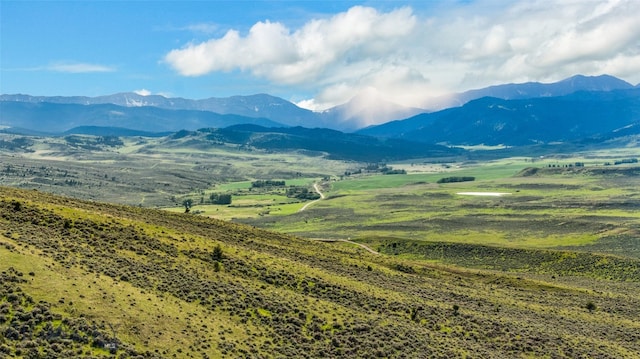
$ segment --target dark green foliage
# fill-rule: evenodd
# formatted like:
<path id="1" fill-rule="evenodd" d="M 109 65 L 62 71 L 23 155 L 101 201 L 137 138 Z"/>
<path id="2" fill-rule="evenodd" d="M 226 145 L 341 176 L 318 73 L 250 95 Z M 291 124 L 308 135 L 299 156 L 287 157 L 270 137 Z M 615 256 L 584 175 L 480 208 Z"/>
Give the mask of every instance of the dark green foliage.
<path id="1" fill-rule="evenodd" d="M 192 206 L 193 202 L 191 199 L 186 199 L 184 200 L 183 200 L 182 204 L 185 208 L 185 213 L 189 213 Z"/>
<path id="2" fill-rule="evenodd" d="M 22 208 L 22 204 L 18 201 L 12 201 L 11 204 L 14 211 L 20 211 Z"/>
<path id="3" fill-rule="evenodd" d="M 251 182 L 251 186 L 254 188 L 273 187 L 284 187 L 285 185 L 285 181 L 283 180 L 259 180 Z"/>
<path id="4" fill-rule="evenodd" d="M 586 309 L 590 312 L 592 312 L 597 309 L 597 306 L 591 301 L 589 301 L 585 306 Z"/>
<path id="5" fill-rule="evenodd" d="M 469 181 L 475 181 L 475 177 L 469 176 L 453 176 L 451 177 L 446 177 L 440 179 L 436 182 L 441 184 L 444 183 L 464 182 Z"/>
<path id="6" fill-rule="evenodd" d="M 409 265 L 404 264 L 400 263 L 398 263 L 394 265 L 394 268 L 399 271 L 404 273 L 408 273 L 410 274 L 415 273 L 415 269 Z"/>
<path id="7" fill-rule="evenodd" d="M 230 194 L 216 193 L 212 193 L 209 198 L 211 203 L 213 204 L 222 205 L 227 205 L 232 203 L 232 195 Z"/>
<path id="8" fill-rule="evenodd" d="M 639 163 L 637 158 L 630 158 L 632 159 L 628 159 L 618 160 L 614 162 L 614 165 L 627 164 Z"/>
<path id="9" fill-rule="evenodd" d="M 297 186 L 293 186 L 288 188 L 286 193 L 287 197 L 300 199 L 303 200 L 315 200 L 321 197 L 319 194 L 314 191 L 310 191 L 308 188 L 304 187 Z"/>
<path id="10" fill-rule="evenodd" d="M 219 246 L 221 245 L 216 245 L 213 250 L 211 258 L 215 261 L 218 262 L 222 260 L 223 258 L 223 252 L 221 247 Z"/>

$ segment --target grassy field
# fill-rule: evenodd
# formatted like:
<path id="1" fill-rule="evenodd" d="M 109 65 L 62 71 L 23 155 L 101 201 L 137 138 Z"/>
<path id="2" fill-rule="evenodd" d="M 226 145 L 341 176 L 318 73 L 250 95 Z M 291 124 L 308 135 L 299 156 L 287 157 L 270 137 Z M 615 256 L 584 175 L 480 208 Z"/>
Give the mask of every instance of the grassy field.
<path id="1" fill-rule="evenodd" d="M 283 357 L 494 358 L 637 358 L 640 351 L 640 192 L 640 168 L 634 164 L 614 165 L 615 161 L 637 156 L 637 147 L 561 155 L 511 156 L 499 159 L 497 153 L 514 149 L 497 149 L 443 162 L 426 159 L 388 164 L 408 174 L 384 175 L 366 170 L 371 164 L 347 163 L 294 153 L 277 155 L 225 146 L 194 148 L 177 140 L 160 146 L 159 139 L 131 138 L 111 147 L 87 137 L 35 139 L 23 152 L 0 152 L 0 185 L 0 214 L 0 357 L 74 357 L 279 358 Z M 300 211 L 310 201 L 287 197 L 286 191 L 296 185 L 310 191 L 316 183 L 327 197 Z M 232 194 L 231 205 L 206 204 L 211 193 Z M 252 188 L 255 180 L 282 180 L 287 186 Z M 375 255 L 349 242 L 322 242 L 311 239 L 348 239 L 375 249 Z M 186 198 L 194 202 L 188 215 L 181 204 Z M 438 183 L 440 179 L 466 178 L 473 181 Z M 499 193 L 503 196 L 466 195 L 462 193 Z"/>
<path id="2" fill-rule="evenodd" d="M 639 259 L 605 254 L 591 254 L 570 249 L 554 250 L 525 249 L 378 238 L 369 239 L 383 254 L 375 255 L 347 243 L 323 243 L 194 215 L 70 199 L 35 191 L 0 187 L 0 333 L 0 354 L 11 357 L 131 357 L 278 358 L 282 357 L 495 358 L 574 357 L 635 358 L 640 350 L 640 292 Z M 464 267 L 432 259 L 433 253 L 468 261 Z M 497 271 L 486 264 L 491 257 L 502 266 Z"/>
<path id="3" fill-rule="evenodd" d="M 24 148 L 9 150 L 0 148 L 0 185 L 39 190 L 80 198 L 148 207 L 163 207 L 180 206 L 183 198 L 190 195 L 197 199 L 207 191 L 225 191 L 238 189 L 256 179 L 285 179 L 292 183 L 304 183 L 310 179 L 341 174 L 357 165 L 340 161 L 334 161 L 293 152 L 276 154 L 252 150 L 242 150 L 232 146 L 212 145 L 205 148 L 194 147 L 179 141 L 164 143 L 165 139 L 134 137 L 121 139 L 121 143 L 110 145 L 96 142 L 96 138 L 91 136 L 68 136 L 64 137 L 28 137 L 27 144 Z M 18 136 L 0 135 L 7 142 Z"/>
<path id="4" fill-rule="evenodd" d="M 450 166 L 445 172 L 355 177 L 326 184 L 328 199 L 317 203 L 308 211 L 284 217 L 263 217 L 242 221 L 274 230 L 305 236 L 327 238 L 348 238 L 371 243 L 373 238 L 391 238 L 433 242 L 449 242 L 522 248 L 572 248 L 588 250 L 608 251 L 600 243 L 612 238 L 636 238 L 640 230 L 640 203 L 638 167 L 620 166 L 603 166 L 601 161 L 587 162 L 584 167 L 572 166 L 582 158 L 568 158 L 560 161 L 553 159 L 537 161 L 532 164 L 529 159 L 507 159 L 485 164 L 461 164 Z M 451 176 L 472 176 L 474 181 L 437 184 L 438 179 Z M 638 249 L 612 246 L 609 252 L 638 257 Z M 505 193 L 503 196 L 464 195 L 465 192 L 478 193 Z"/>

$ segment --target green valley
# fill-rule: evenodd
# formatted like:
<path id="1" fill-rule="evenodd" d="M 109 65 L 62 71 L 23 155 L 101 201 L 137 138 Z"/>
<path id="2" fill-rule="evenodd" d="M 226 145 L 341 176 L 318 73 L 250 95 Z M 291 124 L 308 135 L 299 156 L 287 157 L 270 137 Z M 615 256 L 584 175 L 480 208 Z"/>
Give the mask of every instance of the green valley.
<path id="1" fill-rule="evenodd" d="M 277 153 L 222 144 L 206 147 L 179 139 L 121 138 L 121 144 L 83 136 L 75 138 L 30 138 L 23 151 L 3 152 L 2 184 L 11 186 L 0 187 L 0 334 L 0 354 L 11 357 L 127 357 L 279 358 L 284 357 L 491 358 L 576 357 L 635 358 L 639 350 L 640 251 L 639 174 L 633 148 L 600 149 L 582 153 L 502 157 L 473 151 L 462 156 L 379 163 L 337 160 L 293 151 Z M 214 204 L 220 197 L 232 203 Z M 480 161 L 476 156 L 494 156 Z M 77 149 L 91 144 L 92 150 Z"/>

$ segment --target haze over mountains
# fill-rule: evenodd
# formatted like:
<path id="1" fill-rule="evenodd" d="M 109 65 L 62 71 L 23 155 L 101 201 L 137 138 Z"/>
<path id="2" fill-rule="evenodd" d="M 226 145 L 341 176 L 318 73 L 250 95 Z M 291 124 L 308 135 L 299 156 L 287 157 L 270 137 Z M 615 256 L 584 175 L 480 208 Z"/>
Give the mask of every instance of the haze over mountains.
<path id="1" fill-rule="evenodd" d="M 425 109 L 408 108 L 384 100 L 372 90 L 355 97 L 350 102 L 322 112 L 315 112 L 301 108 L 286 100 L 265 94 L 196 100 L 130 93 L 125 93 L 96 97 L 50 97 L 22 95 L 2 95 L 0 99 L 0 126 L 25 131 L 59 133 L 86 126 L 115 127 L 148 132 L 172 132 L 210 127 L 221 128 L 234 125 L 249 124 L 265 127 L 280 127 L 299 126 L 309 128 L 326 128 L 348 132 L 360 129 L 360 134 L 433 143 L 444 142 L 454 144 L 509 144 L 514 145 L 571 140 L 595 136 L 610 136 L 615 133 L 634 134 L 640 132 L 640 88 L 617 78 L 606 75 L 590 77 L 578 75 L 555 83 L 546 84 L 534 82 L 519 84 L 506 84 L 468 91 L 443 98 L 436 98 L 431 102 L 432 110 L 448 107 L 432 113 Z"/>

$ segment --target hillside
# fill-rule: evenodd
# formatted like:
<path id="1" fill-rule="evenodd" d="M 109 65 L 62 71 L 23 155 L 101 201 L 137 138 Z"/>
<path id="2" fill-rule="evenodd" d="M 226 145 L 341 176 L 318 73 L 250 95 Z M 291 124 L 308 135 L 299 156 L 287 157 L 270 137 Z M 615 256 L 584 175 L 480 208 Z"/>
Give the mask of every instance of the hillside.
<path id="1" fill-rule="evenodd" d="M 633 130 L 631 134 L 637 134 L 639 129 L 640 115 L 640 91 L 635 89 L 604 92 L 577 92 L 566 96 L 510 100 L 488 97 L 472 101 L 462 106 L 433 113 L 423 114 L 404 120 L 396 121 L 358 131 L 362 134 L 430 143 L 445 143 L 471 145 L 482 144 L 493 145 L 502 144 L 516 146 L 544 143 L 580 140 L 598 136 L 610 138 L 616 132 L 624 129 Z"/>
<path id="2" fill-rule="evenodd" d="M 608 75 L 592 76 L 576 75 L 560 81 L 551 83 L 529 82 L 525 83 L 503 84 L 491 86 L 484 88 L 471 90 L 461 93 L 439 99 L 438 104 L 444 107 L 458 107 L 470 101 L 484 97 L 493 97 L 506 100 L 563 96 L 582 91 L 599 92 L 605 92 L 617 90 L 625 90 L 632 89 L 634 86 L 627 82 L 615 77 Z"/>
<path id="3" fill-rule="evenodd" d="M 434 265 L 427 261 L 400 259 L 393 255 L 375 255 L 345 243 L 321 243 L 203 217 L 76 200 L 42 193 L 1 187 L 0 194 L 0 268 L 2 275 L 0 299 L 0 353 L 7 356 L 28 356 L 38 353 L 51 357 L 105 357 L 114 351 L 117 357 L 272 357 L 354 357 L 425 358 L 475 357 L 490 358 L 521 357 L 572 357 L 633 358 L 639 351 L 640 291 L 638 277 L 595 279 L 585 276 L 536 276 Z M 611 263 L 627 273 L 638 265 L 612 256 L 598 256 L 601 264 Z M 408 247 L 380 245 L 385 251 L 404 250 Z M 559 255 L 572 258 L 571 252 L 557 251 Z"/>
<path id="4" fill-rule="evenodd" d="M 188 148 L 197 148 L 210 147 L 220 143 L 233 144 L 248 149 L 256 149 L 273 152 L 282 153 L 294 151 L 307 151 L 311 154 L 322 155 L 330 159 L 375 162 L 399 159 L 426 157 L 439 157 L 454 156 L 463 154 L 465 150 L 437 145 L 427 145 L 412 141 L 397 139 L 382 139 L 370 136 L 351 134 L 329 129 L 295 127 L 289 128 L 269 128 L 253 125 L 238 125 L 220 129 L 201 129 L 191 132 L 184 131 L 168 137 L 160 146 L 171 147 L 178 145 Z"/>

